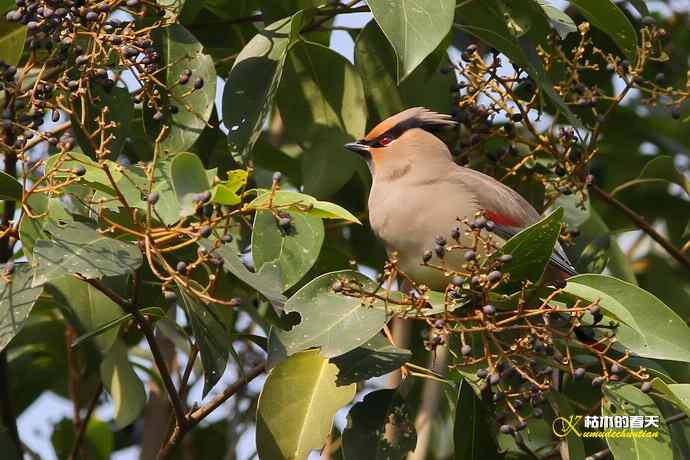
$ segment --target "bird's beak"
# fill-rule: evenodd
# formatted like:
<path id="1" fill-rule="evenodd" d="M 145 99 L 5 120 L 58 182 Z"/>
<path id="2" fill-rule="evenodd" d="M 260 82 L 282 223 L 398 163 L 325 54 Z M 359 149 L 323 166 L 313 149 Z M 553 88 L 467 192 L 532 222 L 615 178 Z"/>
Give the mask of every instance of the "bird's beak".
<path id="1" fill-rule="evenodd" d="M 344 145 L 345 149 L 352 151 L 366 158 L 370 157 L 369 156 L 369 151 L 370 147 L 360 141 L 348 143 Z"/>

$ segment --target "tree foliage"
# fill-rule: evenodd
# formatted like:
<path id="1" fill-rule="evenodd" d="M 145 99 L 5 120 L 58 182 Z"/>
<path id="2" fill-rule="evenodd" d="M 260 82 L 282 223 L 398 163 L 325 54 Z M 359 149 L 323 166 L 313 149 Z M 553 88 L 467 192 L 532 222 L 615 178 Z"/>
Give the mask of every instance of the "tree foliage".
<path id="1" fill-rule="evenodd" d="M 632 458 L 690 458 L 690 235 L 688 14 L 657 1 L 570 0 L 562 10 L 544 0 L 426 0 L 349 2 L 305 0 L 1 0 L 0 91 L 1 122 L 0 325 L 0 442 L 4 458 L 36 457 L 36 447 L 18 434 L 17 419 L 44 393 L 53 392 L 73 405 L 73 416 L 56 421 L 49 441 L 58 459 L 105 459 L 125 447 L 140 446 L 142 458 L 233 458 L 246 433 L 255 433 L 254 453 L 262 460 L 304 459 L 316 448 L 327 459 Z M 369 227 L 366 205 L 371 178 L 365 162 L 341 147 L 387 117 L 413 105 L 451 114 L 459 126 L 442 136 L 458 163 L 487 173 L 518 190 L 545 217 L 503 243 L 491 231 L 494 223 L 480 215 L 460 220 L 451 240 L 429 241 L 429 254 L 418 262 L 447 276 L 447 289 L 434 292 L 400 272 L 395 254 L 387 255 Z M 649 438 L 584 437 L 558 423 L 591 414 L 659 417 L 658 436 Z M 551 280 L 547 265 L 558 241 L 575 261 L 580 273 L 563 284 Z M 353 41 L 352 63 L 330 44 L 340 34 Z M 352 13 L 369 14 L 369 23 L 341 30 Z M 465 251 L 463 267 L 447 266 L 448 253 Z"/>

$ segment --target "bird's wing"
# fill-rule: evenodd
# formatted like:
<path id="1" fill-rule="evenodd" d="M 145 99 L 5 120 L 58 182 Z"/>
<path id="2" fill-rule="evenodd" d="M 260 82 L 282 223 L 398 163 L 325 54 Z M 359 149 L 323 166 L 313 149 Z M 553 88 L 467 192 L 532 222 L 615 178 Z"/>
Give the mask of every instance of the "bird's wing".
<path id="1" fill-rule="evenodd" d="M 495 224 L 493 232 L 502 238 L 506 240 L 513 236 L 526 227 L 539 220 L 540 215 L 522 196 L 512 189 L 491 177 L 482 173 L 468 168 L 459 167 L 452 172 L 453 179 L 464 183 L 468 189 L 474 191 L 474 197 L 488 219 L 492 220 Z M 577 275 L 576 271 L 560 244 L 556 243 L 550 262 L 557 269 L 571 276 Z"/>

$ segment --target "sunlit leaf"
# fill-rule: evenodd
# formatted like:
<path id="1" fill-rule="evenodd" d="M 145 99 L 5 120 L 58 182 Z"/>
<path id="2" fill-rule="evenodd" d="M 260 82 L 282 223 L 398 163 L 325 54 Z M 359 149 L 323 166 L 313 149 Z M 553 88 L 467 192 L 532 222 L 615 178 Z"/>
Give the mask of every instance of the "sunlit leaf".
<path id="1" fill-rule="evenodd" d="M 623 459 L 628 458 L 634 459 L 649 458 L 670 460 L 674 458 L 668 427 L 664 421 L 664 416 L 651 398 L 632 385 L 616 383 L 603 386 L 602 416 L 656 416 L 659 422 L 659 427 L 649 428 L 658 432 L 656 437 L 606 437 L 606 441 L 614 457 Z M 620 429 L 624 431 L 633 431 L 630 429 Z"/>
<path id="2" fill-rule="evenodd" d="M 265 382 L 259 398 L 257 413 L 256 441 L 259 458 L 263 460 L 288 460 L 305 458 L 310 450 L 319 448 L 324 444 L 331 429 L 336 411 L 349 402 L 355 395 L 356 385 L 336 386 L 337 367 L 319 355 L 317 350 L 303 352 L 292 356 L 272 370 Z"/>
<path id="3" fill-rule="evenodd" d="M 616 330 L 616 340 L 632 352 L 645 357 L 690 362 L 690 327 L 672 310 L 652 294 L 634 285 L 606 275 L 586 274 L 570 278 L 564 291 L 591 302 L 597 301 L 604 312 L 623 323 Z"/>
<path id="4" fill-rule="evenodd" d="M 409 0 L 401 2 L 390 2 L 383 0 L 370 0 L 369 5 L 376 21 L 379 25 L 395 50 L 398 60 L 397 82 L 402 81 L 423 61 L 425 57 L 432 53 L 449 32 L 453 22 L 455 5 L 455 0 Z"/>
<path id="5" fill-rule="evenodd" d="M 386 320 L 386 316 L 382 301 L 378 303 L 378 308 L 363 305 L 361 299 L 334 292 L 332 287 L 335 282 L 345 280 L 356 283 L 368 292 L 375 292 L 377 284 L 356 271 L 342 271 L 325 274 L 313 280 L 292 296 L 285 305 L 285 312 L 297 312 L 300 316 L 300 323 L 287 332 L 279 331 L 278 336 L 288 356 L 311 347 L 321 347 L 321 355 L 325 357 L 336 357 L 364 344 L 372 337 L 381 330 Z"/>
<path id="6" fill-rule="evenodd" d="M 286 228 L 281 228 L 275 216 L 267 211 L 259 211 L 255 217 L 252 235 L 252 256 L 258 273 L 274 272 L 278 273 L 285 291 L 295 284 L 306 274 L 316 261 L 320 252 L 324 237 L 324 229 L 322 219 L 315 217 L 297 213 L 286 213 L 291 219 L 290 226 Z"/>
<path id="7" fill-rule="evenodd" d="M 285 191 L 278 191 L 272 194 L 268 191 L 262 191 L 258 196 L 247 205 L 248 209 L 263 209 L 268 207 L 269 203 L 273 206 L 283 209 L 307 214 L 316 217 L 327 219 L 343 219 L 355 223 L 362 224 L 359 220 L 347 210 L 333 203 L 318 200 L 311 196 L 297 192 Z"/>

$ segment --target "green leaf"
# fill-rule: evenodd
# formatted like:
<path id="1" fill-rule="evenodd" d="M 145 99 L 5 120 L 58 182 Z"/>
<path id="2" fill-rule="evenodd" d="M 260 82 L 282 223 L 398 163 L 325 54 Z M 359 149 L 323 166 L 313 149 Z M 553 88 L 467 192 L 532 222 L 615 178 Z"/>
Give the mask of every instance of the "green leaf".
<path id="1" fill-rule="evenodd" d="M 352 400 L 356 391 L 356 385 L 336 386 L 337 367 L 319 355 L 318 351 L 313 350 L 296 354 L 273 369 L 267 378 L 259 397 L 257 413 L 256 443 L 259 458 L 263 460 L 291 460 L 304 459 L 312 449 L 321 448 L 331 430 L 336 411 Z"/>
<path id="2" fill-rule="evenodd" d="M 551 5 L 545 0 L 535 0 L 537 4 L 541 7 L 549 20 L 550 24 L 559 35 L 561 39 L 565 39 L 569 33 L 577 32 L 577 27 L 571 17 L 563 11 Z"/>
<path id="3" fill-rule="evenodd" d="M 352 214 L 347 210 L 336 204 L 318 200 L 314 197 L 297 192 L 285 191 L 278 191 L 271 195 L 270 191 L 261 191 L 261 194 L 247 205 L 247 209 L 253 209 L 258 210 L 267 208 L 269 205 L 294 212 L 304 213 L 308 215 L 325 219 L 341 219 L 361 225 L 361 222 Z"/>
<path id="4" fill-rule="evenodd" d="M 598 301 L 602 309 L 610 316 L 622 322 L 616 331 L 616 340 L 634 353 L 644 357 L 690 362 L 690 328 L 677 314 L 652 294 L 632 284 L 605 275 L 585 274 L 570 278 L 564 291 L 590 302 Z"/>
<path id="5" fill-rule="evenodd" d="M 577 263 L 577 271 L 581 273 L 600 273 L 604 271 L 609 261 L 609 253 L 611 246 L 611 237 L 608 235 L 603 235 L 596 237 L 585 247 L 580 256 Z"/>
<path id="6" fill-rule="evenodd" d="M 658 437 L 635 437 L 627 438 L 607 437 L 606 441 L 614 457 L 618 459 L 637 459 L 648 458 L 657 460 L 674 459 L 668 427 L 664 421 L 664 417 L 651 398 L 632 385 L 616 383 L 605 385 L 602 390 L 604 395 L 602 406 L 602 415 L 607 416 L 654 416 L 659 418 Z M 649 430 L 657 430 L 655 427 Z M 622 431 L 634 431 L 622 429 Z"/>
<path id="7" fill-rule="evenodd" d="M 282 285 L 281 281 L 277 275 L 273 273 L 256 273 L 249 271 L 242 262 L 238 253 L 230 244 L 220 244 L 216 247 L 215 243 L 209 240 L 204 239 L 198 243 L 210 253 L 218 255 L 222 258 L 224 262 L 223 267 L 226 272 L 230 273 L 246 284 L 260 293 L 269 300 L 272 304 L 282 306 L 286 298 L 282 294 Z"/>
<path id="8" fill-rule="evenodd" d="M 20 61 L 24 48 L 27 34 L 27 30 L 26 26 L 9 22 L 4 19 L 5 12 L 2 11 L 3 19 L 0 23 L 0 59 L 9 65 L 17 65 Z"/>
<path id="9" fill-rule="evenodd" d="M 610 245 L 606 255 L 608 261 L 607 266 L 613 276 L 637 285 L 636 277 L 626 256 L 622 251 L 618 243 L 611 233 L 609 228 L 596 210 L 590 207 L 589 210 L 589 218 L 580 225 L 581 236 L 578 242 L 582 241 L 584 246 L 595 239 L 605 235 L 610 235 Z M 584 251 L 583 247 L 577 246 L 576 251 Z"/>
<path id="10" fill-rule="evenodd" d="M 621 9 L 612 0 L 570 0 L 570 3 L 580 11 L 586 19 L 609 36 L 632 64 L 636 62 L 638 43 L 637 32 Z"/>
<path id="11" fill-rule="evenodd" d="M 4 172 L 0 171 L 0 199 L 5 200 L 11 200 L 20 201 L 22 198 L 23 188 L 20 182 L 15 178 Z"/>
<path id="12" fill-rule="evenodd" d="M 290 230 L 281 229 L 272 213 L 267 211 L 258 211 L 255 217 L 252 234 L 252 256 L 258 273 L 272 272 L 277 273 L 282 281 L 283 291 L 287 290 L 299 281 L 309 270 L 317 260 L 324 238 L 324 229 L 322 220 L 316 217 L 292 212 L 287 213 L 292 220 Z"/>
<path id="13" fill-rule="evenodd" d="M 223 121 L 228 130 L 228 143 L 232 157 L 241 164 L 245 162 L 260 134 L 264 121 L 272 109 L 274 97 L 281 79 L 288 49 L 296 39 L 304 17 L 300 12 L 291 17 L 279 20 L 269 25 L 253 37 L 236 58 L 226 83 L 222 99 Z"/>
<path id="14" fill-rule="evenodd" d="M 400 460 L 406 457 L 409 452 L 415 449 L 417 442 L 417 435 L 410 409 L 399 392 L 393 389 L 381 389 L 367 394 L 362 401 L 354 405 L 348 414 L 348 423 L 342 434 L 344 460 L 376 460 L 381 459 Z M 391 440 L 385 435 L 391 431 L 398 434 Z"/>
<path id="15" fill-rule="evenodd" d="M 123 316 L 123 312 L 119 305 L 93 286 L 72 276 L 69 276 L 54 280 L 46 286 L 46 293 L 52 297 L 52 301 L 63 309 L 67 309 L 66 316 L 78 325 L 78 330 L 87 335 L 94 335 L 103 324 L 108 324 L 119 319 Z M 112 329 L 98 333 L 93 342 L 101 353 L 107 353 L 118 337 L 118 330 Z"/>
<path id="16" fill-rule="evenodd" d="M 457 8 L 457 13 L 460 19 L 461 23 L 457 28 L 480 39 L 508 56 L 512 62 L 526 69 L 530 75 L 558 109 L 563 113 L 571 124 L 576 127 L 582 127 L 581 123 L 554 89 L 552 84 L 533 45 L 526 37 L 519 41 L 513 36 L 504 19 L 503 11 L 496 0 L 483 0 L 462 2 Z"/>
<path id="17" fill-rule="evenodd" d="M 354 61 L 363 81 L 370 108 L 377 116 L 377 120 L 383 120 L 409 107 L 422 106 L 441 113 L 449 111 L 451 107 L 447 90 L 456 81 L 453 73 L 441 73 L 438 68 L 447 66 L 447 55 L 445 47 L 441 46 L 424 60 L 420 66 L 404 81 L 397 85 L 396 69 L 397 65 L 395 52 L 376 22 L 371 20 L 356 37 Z"/>
<path id="18" fill-rule="evenodd" d="M 381 334 L 377 334 L 362 345 L 344 354 L 331 359 L 330 362 L 336 365 L 339 370 L 337 381 L 338 386 L 357 382 L 384 375 L 397 369 L 407 362 L 411 360 L 412 354 L 409 350 L 393 346 L 387 338 Z"/>
<path id="19" fill-rule="evenodd" d="M 104 89 L 100 84 L 92 83 L 90 89 L 92 104 L 83 105 L 77 103 L 75 112 L 72 116 L 72 128 L 79 145 L 89 158 L 104 157 L 115 159 L 123 150 L 131 126 L 134 110 L 132 97 L 126 88 L 116 86 L 108 90 Z M 104 139 L 109 139 L 102 150 L 89 135 L 100 129 L 98 122 L 101 115 L 105 114 L 107 108 L 107 114 L 103 116 L 108 123 L 108 127 L 102 130 Z M 83 107 L 85 112 L 80 111 Z M 106 180 L 105 184 L 110 184 Z"/>
<path id="20" fill-rule="evenodd" d="M 0 277 L 0 351 L 2 351 L 8 344 L 21 330 L 39 296 L 40 296 L 43 290 L 43 286 L 32 287 L 32 271 L 28 263 L 16 264 L 13 274 Z"/>
<path id="21" fill-rule="evenodd" d="M 304 148 L 301 157 L 303 189 L 306 193 L 321 197 L 329 196 L 341 188 L 352 176 L 361 161 L 354 153 L 345 151 L 342 146 L 353 138 L 363 138 L 366 122 L 366 105 L 362 81 L 355 68 L 340 54 L 322 45 L 308 42 L 299 42 L 291 48 L 278 94 L 278 104 L 288 136 Z"/>
<path id="22" fill-rule="evenodd" d="M 336 293 L 332 289 L 333 283 L 344 280 L 357 283 L 368 292 L 375 292 L 377 284 L 358 272 L 347 270 L 325 274 L 313 280 L 292 296 L 285 305 L 285 312 L 298 312 L 302 321 L 288 332 L 278 331 L 278 336 L 288 356 L 311 347 L 321 347 L 321 355 L 330 358 L 339 356 L 364 344 L 381 330 L 387 319 L 382 300 L 373 306 L 363 305 L 361 299 Z"/>
<path id="23" fill-rule="evenodd" d="M 654 389 L 662 394 L 680 409 L 690 416 L 690 384 L 669 384 L 658 378 L 654 378 L 652 382 Z"/>
<path id="24" fill-rule="evenodd" d="M 210 187 L 206 171 L 201 161 L 197 155 L 185 152 L 175 156 L 170 164 L 170 175 L 180 208 L 180 217 L 186 217 L 194 214 L 198 201 L 195 201 L 195 197 L 200 193 L 208 191 Z"/>
<path id="25" fill-rule="evenodd" d="M 174 153 L 184 151 L 191 147 L 201 134 L 211 116 L 214 105 L 216 93 L 217 76 L 212 58 L 203 52 L 203 47 L 191 33 L 182 25 L 175 23 L 167 27 L 156 31 L 157 39 L 162 45 L 163 63 L 166 67 L 165 80 L 171 89 L 171 96 L 167 102 L 180 108 L 177 113 L 169 113 L 164 122 L 169 128 L 159 146 L 163 149 Z M 185 85 L 176 84 L 182 73 L 187 69 L 192 71 L 192 76 L 189 83 Z M 198 78 L 202 78 L 204 83 L 200 90 L 193 90 L 193 84 Z"/>
<path id="26" fill-rule="evenodd" d="M 572 431 L 564 438 L 559 438 L 561 443 L 561 453 L 565 449 L 570 457 L 562 457 L 571 460 L 585 458 L 585 450 L 582 438 Z M 577 415 L 574 410 L 568 399 L 563 393 L 556 391 L 550 391 L 547 395 L 556 416 L 567 418 L 573 415 Z"/>
<path id="27" fill-rule="evenodd" d="M 232 341 L 226 327 L 221 319 L 220 308 L 227 308 L 202 303 L 195 295 L 180 285 L 178 290 L 181 303 L 187 314 L 191 324 L 194 338 L 200 354 L 204 372 L 204 380 L 203 394 L 204 398 L 220 379 L 225 371 L 229 357 L 229 353 L 232 348 Z"/>
<path id="28" fill-rule="evenodd" d="M 248 177 L 248 171 L 239 169 L 241 170 L 237 170 L 229 171 L 227 180 L 216 185 L 213 189 L 211 200 L 213 202 L 219 204 L 231 206 L 239 204 L 241 202 L 241 198 L 238 194 L 246 185 Z"/>
<path id="29" fill-rule="evenodd" d="M 141 251 L 133 244 L 120 241 L 107 237 L 100 233 L 92 226 L 79 222 L 68 222 L 63 225 L 49 221 L 43 229 L 51 235 L 52 240 L 39 240 L 35 242 L 32 264 L 34 268 L 34 286 L 71 274 L 79 274 L 87 278 L 97 278 L 121 275 L 130 273 L 140 266 L 142 262 Z"/>
<path id="30" fill-rule="evenodd" d="M 611 193 L 613 195 L 632 186 L 650 182 L 667 182 L 674 183 L 680 186 L 685 192 L 690 193 L 690 180 L 681 172 L 676 168 L 673 157 L 665 155 L 661 155 L 651 160 L 645 165 L 637 179 L 626 182 L 616 187 Z"/>
<path id="31" fill-rule="evenodd" d="M 93 416 L 89 420 L 82 443 L 82 450 L 85 458 L 97 460 L 107 460 L 111 458 L 111 454 L 114 447 L 114 435 L 109 426 L 104 422 Z M 76 435 L 74 422 L 68 418 L 62 418 L 53 428 L 53 432 L 50 439 L 59 460 L 68 459 L 72 448 L 76 439 Z"/>
<path id="32" fill-rule="evenodd" d="M 460 381 L 453 432 L 455 448 L 455 458 L 465 460 L 480 460 L 486 458 L 498 458 L 497 446 L 491 435 L 487 410 L 477 396 L 469 383 L 464 379 Z"/>
<path id="33" fill-rule="evenodd" d="M 494 257 L 504 254 L 511 254 L 513 258 L 511 262 L 505 264 L 503 270 L 511 275 L 511 284 L 526 280 L 539 281 L 547 266 L 559 236 L 564 212 L 561 207 L 546 217 L 520 232 L 505 243 Z"/>
<path id="34" fill-rule="evenodd" d="M 119 429 L 126 427 L 138 418 L 146 403 L 146 393 L 143 383 L 136 374 L 129 360 L 126 346 L 119 339 L 113 345 L 100 365 L 100 374 L 104 385 L 113 400 L 115 417 L 114 418 L 115 426 Z"/>
<path id="35" fill-rule="evenodd" d="M 448 34 L 453 23 L 455 8 L 455 0 L 409 0 L 398 2 L 390 2 L 383 0 L 370 0 L 368 4 L 376 21 L 379 25 L 395 50 L 398 63 L 397 82 L 403 81 L 426 57 L 433 52 Z"/>
<path id="36" fill-rule="evenodd" d="M 76 347 L 86 341 L 99 336 L 134 318 L 133 315 L 129 313 L 118 318 L 106 322 L 92 331 L 79 336 L 72 342 L 71 347 Z M 147 316 L 155 319 L 164 317 L 165 313 L 160 307 L 151 307 L 149 308 L 143 308 L 139 310 L 140 313 Z"/>

